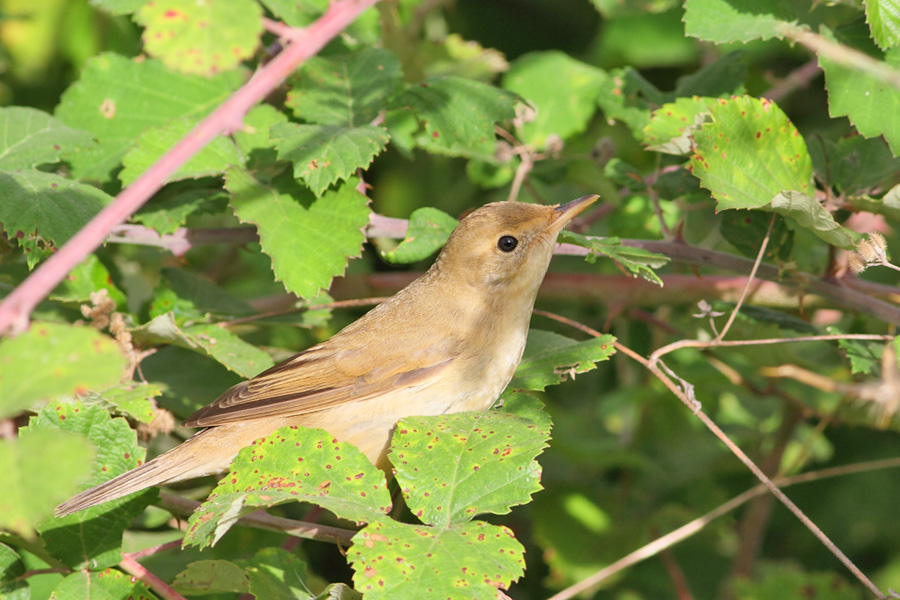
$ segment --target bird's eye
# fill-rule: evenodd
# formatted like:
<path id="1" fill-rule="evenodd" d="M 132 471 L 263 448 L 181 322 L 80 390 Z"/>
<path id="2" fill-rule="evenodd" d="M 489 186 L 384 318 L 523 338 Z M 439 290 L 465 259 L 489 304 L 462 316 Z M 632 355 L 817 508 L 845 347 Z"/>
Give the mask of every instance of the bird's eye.
<path id="1" fill-rule="evenodd" d="M 497 245 L 500 250 L 504 252 L 510 252 L 514 250 L 518 245 L 518 241 L 514 236 L 505 235 L 499 238 Z"/>

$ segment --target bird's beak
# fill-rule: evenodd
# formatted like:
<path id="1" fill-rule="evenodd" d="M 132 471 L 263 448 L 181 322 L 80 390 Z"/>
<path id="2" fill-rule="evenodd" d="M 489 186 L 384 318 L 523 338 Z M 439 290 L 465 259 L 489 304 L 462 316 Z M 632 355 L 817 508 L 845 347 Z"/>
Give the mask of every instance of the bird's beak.
<path id="1" fill-rule="evenodd" d="M 594 202 L 599 199 L 599 195 L 587 195 L 558 206 L 554 207 L 554 217 L 547 229 L 552 232 L 558 232 L 576 216 L 583 211 Z"/>

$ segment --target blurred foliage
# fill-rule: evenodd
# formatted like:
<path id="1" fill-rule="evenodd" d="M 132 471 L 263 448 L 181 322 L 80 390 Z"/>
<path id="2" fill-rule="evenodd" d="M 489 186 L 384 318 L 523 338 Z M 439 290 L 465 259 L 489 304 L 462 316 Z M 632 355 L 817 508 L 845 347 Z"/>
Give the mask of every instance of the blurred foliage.
<path id="1" fill-rule="evenodd" d="M 427 448 L 407 430 L 457 431 L 457 421 L 409 422 L 393 451 L 417 452 L 434 480 L 452 484 L 447 523 L 435 518 L 445 491 L 401 468 L 389 516 L 381 472 L 366 473 L 374 504 L 348 510 L 355 487 L 321 491 L 328 474 L 315 471 L 302 499 L 327 507 L 322 523 L 342 527 L 365 523 L 348 557 L 333 543 L 308 542 L 287 552 L 283 534 L 231 525 L 230 517 L 264 505 L 277 515 L 301 519 L 311 505 L 205 480 L 173 487 L 177 493 L 200 499 L 218 491 L 193 517 L 192 547 L 150 554 L 141 563 L 182 594 L 215 598 L 408 597 L 486 597 L 502 586 L 517 600 L 546 598 L 753 487 L 758 481 L 648 370 L 619 351 L 609 361 L 613 337 L 642 356 L 677 340 L 711 340 L 726 323 L 764 238 L 769 237 L 759 278 L 776 282 L 755 288 L 724 339 L 747 340 L 831 334 L 893 334 L 898 322 L 896 271 L 874 266 L 891 258 L 900 212 L 900 25 L 894 0 L 824 3 L 807 0 L 455 0 L 382 0 L 246 116 L 242 130 L 218 139 L 183 167 L 130 221 L 164 235 L 184 227 L 221 233 L 215 242 L 181 249 L 109 242 L 71 274 L 37 310 L 29 333 L 0 341 L 1 467 L 0 598 L 154 597 L 118 567 L 123 554 L 182 538 L 151 492 L 57 520 L 51 507 L 75 490 L 124 471 L 143 457 L 130 422 L 155 456 L 190 434 L 173 426 L 235 383 L 335 333 L 365 310 L 314 308 L 332 301 L 390 294 L 422 269 L 462 214 L 487 202 L 509 199 L 554 204 L 595 192 L 603 199 L 562 238 L 587 252 L 588 260 L 556 258 L 537 305 L 612 335 L 597 338 L 536 315 L 524 362 L 495 419 L 515 460 L 491 465 L 492 452 L 477 454 L 483 477 L 454 478 L 456 433 Z M 281 44 L 260 17 L 304 27 L 321 15 L 328 1 L 0 0 L 0 294 L 7 294 L 181 136 L 243 84 Z M 897 519 L 900 375 L 894 341 L 846 340 L 679 349 L 664 360 L 706 412 L 770 475 L 787 476 L 856 464 L 858 471 L 790 486 L 785 491 L 879 587 L 900 589 L 900 523 Z M 764 494 L 718 518 L 678 545 L 591 587 L 583 598 L 860 598 L 872 596 L 795 517 Z M 412 220 L 409 234 L 362 235 L 371 214 Z M 238 460 L 235 473 L 248 476 L 249 449 Z M 466 574 L 447 586 L 450 563 Z M 406 552 L 385 541 L 416 539 Z M 393 597 L 380 589 L 379 575 L 395 586 Z"/>

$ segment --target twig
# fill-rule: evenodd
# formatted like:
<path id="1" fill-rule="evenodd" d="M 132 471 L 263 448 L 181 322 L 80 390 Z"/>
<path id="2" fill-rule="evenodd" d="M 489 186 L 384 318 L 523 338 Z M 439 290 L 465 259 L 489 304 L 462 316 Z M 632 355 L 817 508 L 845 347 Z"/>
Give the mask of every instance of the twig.
<path id="1" fill-rule="evenodd" d="M 848 66 L 861 71 L 900 90 L 900 70 L 894 69 L 884 62 L 878 60 L 858 50 L 830 40 L 805 28 L 784 23 L 776 27 L 780 33 L 791 40 L 797 42 L 811 50 L 821 57 L 824 57 L 844 66 Z"/>
<path id="2" fill-rule="evenodd" d="M 298 521 L 274 516 L 262 511 L 258 511 L 240 518 L 236 524 L 271 531 L 281 532 L 293 536 L 302 538 L 335 543 L 343 545 L 350 544 L 356 531 Z M 172 494 L 161 492 L 159 505 L 173 514 L 185 516 L 190 514 L 202 503 Z"/>
<path id="3" fill-rule="evenodd" d="M 170 175 L 208 143 L 221 134 L 231 132 L 239 127 L 244 115 L 259 101 L 267 96 L 304 61 L 313 56 L 352 22 L 362 12 L 378 0 L 339 0 L 331 3 L 323 16 L 304 30 L 302 36 L 294 41 L 262 68 L 239 90 L 202 121 L 87 224 L 0 303 L 0 334 L 9 332 L 16 333 L 26 330 L 30 313 L 63 279 L 71 270 L 99 246 L 111 231 L 131 215 L 164 185 Z"/>
<path id="4" fill-rule="evenodd" d="M 144 567 L 135 559 L 126 553 L 118 566 L 129 573 L 141 581 L 162 598 L 165 600 L 186 600 L 185 597 L 178 593 L 169 585 L 153 573 Z"/>
<path id="5" fill-rule="evenodd" d="M 180 548 L 182 544 L 182 540 L 176 540 L 169 542 L 127 554 L 134 560 L 139 560 L 147 556 L 153 555 L 160 552 Z"/>
<path id="6" fill-rule="evenodd" d="M 707 524 L 739 507 L 748 501 L 766 492 L 766 487 L 762 484 L 758 484 L 702 516 L 657 539 L 598 571 L 592 575 L 549 598 L 548 600 L 568 600 L 586 591 L 619 572 L 657 554 L 663 550 L 676 544 L 702 530 Z M 775 480 L 781 487 L 788 487 L 798 484 L 851 474 L 867 472 L 887 468 L 900 468 L 900 458 L 890 458 L 831 468 Z"/>
<path id="7" fill-rule="evenodd" d="M 660 554 L 663 564 L 674 586 L 676 597 L 679 600 L 693 600 L 693 596 L 690 591 L 688 586 L 687 579 L 672 553 L 667 549 L 663 549 Z"/>
<path id="8" fill-rule="evenodd" d="M 270 312 L 218 322 L 217 324 L 224 327 L 279 316 L 296 313 L 305 312 L 312 310 L 324 310 L 348 308 L 376 305 L 388 299 L 388 297 L 372 297 L 318 304 L 309 304 L 284 310 L 270 311 Z"/>
<path id="9" fill-rule="evenodd" d="M 4 582 L 4 584 L 8 584 L 29 579 L 30 577 L 47 574 L 61 574 L 65 575 L 73 572 L 72 568 L 45 568 L 41 569 L 34 569 L 28 570 L 16 577 Z"/>
<path id="10" fill-rule="evenodd" d="M 729 579 L 750 577 L 763 542 L 774 504 L 774 497 L 770 495 L 761 495 L 753 500 L 742 516 L 737 527 L 737 535 L 739 544 L 732 563 L 732 575 Z M 771 448 L 761 465 L 762 470 L 772 478 L 777 478 L 785 453 L 801 420 L 801 411 L 789 405 L 784 405 L 782 409 L 784 416 Z"/>
<path id="11" fill-rule="evenodd" d="M 730 315 L 725 325 L 715 339 L 716 342 L 721 342 L 729 330 L 749 292 L 752 283 L 756 277 L 756 273 L 764 255 L 769 242 L 772 229 L 776 218 L 774 213 L 771 218 L 767 231 L 764 237 L 745 286 L 738 301 Z"/>
<path id="12" fill-rule="evenodd" d="M 720 429 L 716 423 L 697 406 L 696 400 L 691 398 L 680 388 L 661 370 L 659 361 L 652 362 L 636 353 L 617 341 L 614 345 L 618 351 L 632 358 L 644 366 L 693 412 L 702 423 L 759 479 L 766 488 L 811 531 L 854 576 L 879 598 L 884 597 L 877 587 L 828 537 L 796 504 L 791 501 L 753 461 Z M 601 337 L 601 333 L 583 324 L 577 324 L 577 328 L 595 337 Z M 574 321 L 541 310 L 543 315 L 574 326 Z"/>
<path id="13" fill-rule="evenodd" d="M 818 61 L 813 59 L 791 72 L 779 82 L 774 85 L 768 90 L 761 94 L 761 98 L 766 98 L 778 102 L 798 89 L 804 89 L 808 87 L 810 83 L 820 72 Z"/>
<path id="14" fill-rule="evenodd" d="M 810 342 L 819 341 L 834 341 L 850 339 L 864 341 L 888 341 L 893 340 L 895 336 L 875 334 L 831 334 L 815 336 L 802 336 L 790 338 L 770 338 L 754 340 L 745 340 L 723 341 L 681 340 L 662 347 L 653 352 L 649 358 L 650 363 L 654 364 L 663 356 L 676 350 L 684 348 L 705 348 L 765 345 L 784 343 Z"/>

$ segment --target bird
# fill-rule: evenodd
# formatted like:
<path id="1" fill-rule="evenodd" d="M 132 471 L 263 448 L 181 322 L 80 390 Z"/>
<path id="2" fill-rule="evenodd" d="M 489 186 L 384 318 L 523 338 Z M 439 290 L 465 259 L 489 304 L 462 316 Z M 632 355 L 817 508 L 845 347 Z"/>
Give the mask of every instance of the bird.
<path id="1" fill-rule="evenodd" d="M 57 518 L 154 486 L 225 472 L 240 449 L 284 426 L 323 428 L 336 439 L 356 445 L 374 465 L 389 472 L 388 450 L 391 436 L 400 418 L 489 410 L 511 380 L 523 354 L 533 306 L 562 228 L 599 197 L 591 194 L 561 205 L 542 205 L 511 201 L 489 203 L 471 212 L 456 226 L 429 271 L 322 343 L 301 352 L 246 381 L 233 386 L 188 419 L 185 426 L 204 428 L 180 445 L 131 470 L 76 495 L 55 508 Z"/>

